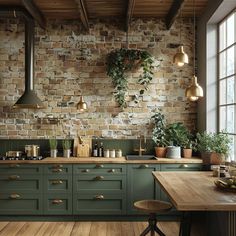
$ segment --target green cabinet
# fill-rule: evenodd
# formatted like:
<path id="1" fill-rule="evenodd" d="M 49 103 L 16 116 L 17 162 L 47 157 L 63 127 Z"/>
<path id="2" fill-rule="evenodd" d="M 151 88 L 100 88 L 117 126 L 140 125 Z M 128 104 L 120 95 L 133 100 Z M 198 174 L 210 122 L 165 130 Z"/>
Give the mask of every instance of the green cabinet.
<path id="1" fill-rule="evenodd" d="M 0 165 L 0 215 L 38 215 L 43 213 L 42 201 L 42 186 L 43 182 L 42 177 L 42 166 L 38 165 L 18 164 L 10 164 L 5 165 Z"/>
<path id="2" fill-rule="evenodd" d="M 160 189 L 159 185 L 156 184 L 156 182 L 153 177 L 152 172 L 153 171 L 159 171 L 160 169 L 160 165 L 156 164 L 129 164 L 127 168 L 127 183 L 128 181 L 127 189 L 127 214 L 131 215 L 141 213 L 133 207 L 134 202 L 139 200 L 150 199 L 159 199 L 160 197 Z"/>
<path id="3" fill-rule="evenodd" d="M 73 214 L 92 215 L 110 215 L 114 214 L 117 215 L 121 215 L 126 213 L 126 165 L 118 164 L 83 164 L 79 165 L 74 165 L 73 168 Z"/>
<path id="4" fill-rule="evenodd" d="M 45 165 L 44 168 L 43 187 L 44 185 L 43 192 L 43 196 L 44 214 L 49 215 L 57 215 L 61 214 L 66 215 L 72 215 L 72 165 L 66 164 L 55 164 L 53 165 Z"/>

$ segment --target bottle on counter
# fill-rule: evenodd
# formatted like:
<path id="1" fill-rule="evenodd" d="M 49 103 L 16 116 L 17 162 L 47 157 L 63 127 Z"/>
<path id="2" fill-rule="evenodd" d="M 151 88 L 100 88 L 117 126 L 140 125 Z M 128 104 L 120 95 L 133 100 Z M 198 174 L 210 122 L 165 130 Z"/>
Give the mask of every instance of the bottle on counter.
<path id="1" fill-rule="evenodd" d="M 104 157 L 104 149 L 103 144 L 101 141 L 100 146 L 98 150 L 98 156 L 100 157 Z"/>
<path id="2" fill-rule="evenodd" d="M 98 157 L 98 149 L 99 151 L 98 146 L 97 141 L 94 145 L 93 152 L 93 157 Z"/>

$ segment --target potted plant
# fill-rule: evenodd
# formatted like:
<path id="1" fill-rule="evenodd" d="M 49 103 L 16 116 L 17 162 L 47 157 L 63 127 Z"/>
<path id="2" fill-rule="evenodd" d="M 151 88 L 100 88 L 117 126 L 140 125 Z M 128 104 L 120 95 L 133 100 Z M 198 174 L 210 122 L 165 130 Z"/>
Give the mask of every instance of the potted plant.
<path id="1" fill-rule="evenodd" d="M 106 64 L 107 66 L 107 74 L 112 80 L 114 87 L 114 93 L 115 99 L 119 105 L 119 106 L 123 108 L 127 106 L 126 99 L 125 99 L 128 88 L 128 78 L 126 73 L 139 65 L 144 71 L 137 82 L 144 87 L 139 91 L 139 95 L 134 96 L 136 104 L 140 95 L 144 95 L 144 91 L 148 89 L 148 85 L 152 79 L 154 66 L 153 65 L 154 61 L 151 55 L 147 51 L 131 49 L 122 48 L 111 51 L 108 55 Z"/>
<path id="2" fill-rule="evenodd" d="M 70 157 L 72 142 L 72 140 L 68 139 L 64 139 L 66 140 L 62 140 L 63 154 L 64 157 L 68 158 Z"/>
<path id="3" fill-rule="evenodd" d="M 166 130 L 165 119 L 164 115 L 160 112 L 156 112 L 151 118 L 154 124 L 154 127 L 152 133 L 152 138 L 156 145 L 155 150 L 156 156 L 161 158 L 166 156 L 166 147 L 168 144 L 166 137 Z"/>
<path id="4" fill-rule="evenodd" d="M 50 157 L 54 157 L 53 158 L 57 157 L 57 146 L 58 144 L 57 139 L 53 138 L 51 139 L 49 139 L 50 153 Z"/>
<path id="5" fill-rule="evenodd" d="M 206 131 L 201 133 L 197 133 L 197 144 L 196 148 L 201 154 L 203 161 L 204 164 L 220 164 L 225 161 L 226 157 L 229 153 L 231 143 L 231 139 L 228 134 L 224 133 L 225 132 L 215 133 L 207 133 Z"/>
<path id="6" fill-rule="evenodd" d="M 195 143 L 191 134 L 190 133 L 188 134 L 183 136 L 182 139 L 182 145 L 181 143 L 182 150 L 182 154 L 183 158 L 191 158 L 192 156 L 192 151 L 195 145 Z"/>

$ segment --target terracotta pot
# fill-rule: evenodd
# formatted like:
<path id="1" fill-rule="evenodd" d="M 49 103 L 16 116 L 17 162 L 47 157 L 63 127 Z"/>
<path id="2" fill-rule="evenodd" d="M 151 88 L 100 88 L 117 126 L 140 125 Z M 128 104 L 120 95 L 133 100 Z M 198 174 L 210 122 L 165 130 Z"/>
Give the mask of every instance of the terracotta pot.
<path id="1" fill-rule="evenodd" d="M 167 148 L 165 147 L 155 147 L 155 151 L 156 157 L 162 158 L 166 157 Z"/>
<path id="2" fill-rule="evenodd" d="M 184 148 L 183 151 L 183 158 L 191 158 L 192 156 L 192 149 L 190 149 Z"/>
<path id="3" fill-rule="evenodd" d="M 217 165 L 221 164 L 225 162 L 225 155 L 223 154 L 212 152 L 203 152 L 205 153 L 201 153 L 201 156 L 203 160 L 203 164 L 210 164 Z"/>

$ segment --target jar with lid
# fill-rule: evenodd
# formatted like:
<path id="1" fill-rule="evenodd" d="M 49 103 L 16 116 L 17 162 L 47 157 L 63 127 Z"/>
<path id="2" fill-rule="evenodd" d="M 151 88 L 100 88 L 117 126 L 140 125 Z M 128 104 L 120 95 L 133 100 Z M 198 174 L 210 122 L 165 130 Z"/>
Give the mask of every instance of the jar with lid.
<path id="1" fill-rule="evenodd" d="M 115 149 L 113 149 L 109 151 L 109 157 L 111 158 L 115 158 Z"/>
<path id="2" fill-rule="evenodd" d="M 123 157 L 122 156 L 122 150 L 121 149 L 117 149 L 115 152 L 116 159 L 117 158 Z"/>
<path id="3" fill-rule="evenodd" d="M 109 149 L 105 149 L 104 152 L 104 157 L 109 158 Z"/>

